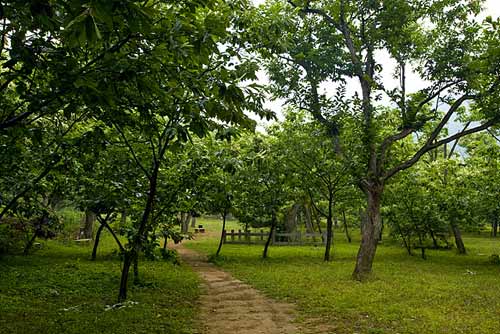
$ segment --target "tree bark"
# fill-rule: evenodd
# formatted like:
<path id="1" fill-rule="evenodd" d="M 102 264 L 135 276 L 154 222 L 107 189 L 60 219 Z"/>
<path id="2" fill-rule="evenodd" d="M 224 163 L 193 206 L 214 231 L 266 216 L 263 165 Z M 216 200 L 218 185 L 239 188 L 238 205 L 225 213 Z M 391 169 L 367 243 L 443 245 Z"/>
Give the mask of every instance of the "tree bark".
<path id="1" fill-rule="evenodd" d="M 367 217 L 362 227 L 361 244 L 358 251 L 355 269 L 353 273 L 353 278 L 360 281 L 365 280 L 370 274 L 372 270 L 372 266 L 378 244 L 381 226 L 381 215 L 380 211 L 381 203 L 381 198 L 383 191 L 383 185 L 371 185 L 364 190 L 367 196 Z"/>
<path id="2" fill-rule="evenodd" d="M 97 252 L 98 245 L 100 240 L 100 236 L 104 226 L 105 225 L 101 224 L 98 229 L 95 237 L 93 249 L 91 257 L 92 262 L 93 261 L 95 261 Z"/>

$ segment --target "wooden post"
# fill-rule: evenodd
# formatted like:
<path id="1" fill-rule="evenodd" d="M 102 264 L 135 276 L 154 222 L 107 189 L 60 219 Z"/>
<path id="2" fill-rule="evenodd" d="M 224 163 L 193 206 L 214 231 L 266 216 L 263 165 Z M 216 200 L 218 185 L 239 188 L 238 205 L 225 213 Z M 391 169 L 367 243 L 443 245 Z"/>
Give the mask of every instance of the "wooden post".
<path id="1" fill-rule="evenodd" d="M 242 235 L 241 230 L 238 230 L 238 241 L 242 241 L 241 240 Z"/>
<path id="2" fill-rule="evenodd" d="M 264 232 L 261 228 L 260 233 L 260 240 L 263 241 L 264 239 Z"/>
<path id="3" fill-rule="evenodd" d="M 234 241 L 235 237 L 234 229 L 232 229 L 231 232 L 231 241 Z"/>
<path id="4" fill-rule="evenodd" d="M 250 244 L 250 235 L 251 231 L 250 230 L 246 230 L 245 235 L 246 233 L 245 237 L 248 244 Z"/>

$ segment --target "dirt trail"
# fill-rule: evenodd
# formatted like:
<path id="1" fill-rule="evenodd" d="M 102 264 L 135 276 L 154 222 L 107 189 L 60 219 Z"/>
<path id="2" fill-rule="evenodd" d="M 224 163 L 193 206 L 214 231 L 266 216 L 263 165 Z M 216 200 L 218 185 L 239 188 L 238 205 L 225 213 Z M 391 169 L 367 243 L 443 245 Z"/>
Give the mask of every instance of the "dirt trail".
<path id="1" fill-rule="evenodd" d="M 201 307 L 201 319 L 203 323 L 202 334 L 255 334 L 259 333 L 274 334 L 293 334 L 298 333 L 298 329 L 292 322 L 295 311 L 293 305 L 274 301 L 266 297 L 250 286 L 234 278 L 229 274 L 208 263 L 205 256 L 179 245 L 177 249 L 183 261 L 194 269 L 204 280 L 205 290 L 200 299 Z"/>

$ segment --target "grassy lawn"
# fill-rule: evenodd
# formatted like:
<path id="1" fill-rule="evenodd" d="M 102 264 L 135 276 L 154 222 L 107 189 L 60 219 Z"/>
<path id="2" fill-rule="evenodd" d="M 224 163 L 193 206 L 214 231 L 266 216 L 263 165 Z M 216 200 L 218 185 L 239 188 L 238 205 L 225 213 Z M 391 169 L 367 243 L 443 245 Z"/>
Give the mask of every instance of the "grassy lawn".
<path id="1" fill-rule="evenodd" d="M 320 323 L 334 333 L 500 333 L 500 265 L 489 264 L 488 258 L 492 253 L 500 254 L 500 239 L 494 240 L 487 237 L 468 237 L 464 239 L 469 252 L 467 256 L 460 256 L 451 251 L 427 251 L 428 260 L 421 259 L 418 255 L 409 257 L 403 248 L 385 241 L 378 249 L 372 281 L 361 284 L 350 279 L 359 242 L 359 236 L 355 236 L 352 244 L 348 244 L 341 233 L 337 232 L 333 253 L 333 262 L 326 264 L 322 261 L 323 249 L 318 247 L 271 247 L 269 260 L 261 260 L 262 246 L 234 245 L 224 245 L 222 252 L 223 258 L 219 264 L 240 279 L 276 298 L 297 303 L 299 310 L 301 324 Z M 214 238 L 206 237 L 189 242 L 188 247 L 210 254 L 215 252 L 217 242 Z"/>
<path id="2" fill-rule="evenodd" d="M 120 274 L 120 259 L 113 253 L 114 245 L 107 234 L 103 239 L 102 245 L 96 262 L 90 261 L 91 246 L 79 246 L 53 241 L 43 243 L 43 248 L 28 256 L 6 256 L 0 259 L 0 333 L 135 333 L 197 333 L 196 314 L 196 302 L 199 292 L 199 281 L 197 275 L 187 268 L 172 265 L 162 261 L 151 262 L 143 260 L 140 264 L 140 271 L 145 283 L 140 286 L 130 285 L 129 301 L 134 302 L 123 308 L 106 310 L 106 306 L 116 304 Z"/>

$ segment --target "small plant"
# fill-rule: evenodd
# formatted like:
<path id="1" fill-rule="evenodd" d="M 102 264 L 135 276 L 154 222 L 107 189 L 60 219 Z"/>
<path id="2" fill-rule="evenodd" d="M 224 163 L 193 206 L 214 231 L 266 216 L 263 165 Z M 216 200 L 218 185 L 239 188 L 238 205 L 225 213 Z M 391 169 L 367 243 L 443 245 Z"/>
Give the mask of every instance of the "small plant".
<path id="1" fill-rule="evenodd" d="M 170 262 L 175 265 L 180 265 L 179 255 L 178 255 L 177 251 L 168 249 L 161 248 L 163 249 L 160 249 L 161 256 L 165 261 Z"/>
<path id="2" fill-rule="evenodd" d="M 218 266 L 222 265 L 223 263 L 226 259 L 226 257 L 222 255 L 220 255 L 212 254 L 208 256 L 208 262 L 212 263 Z"/>

